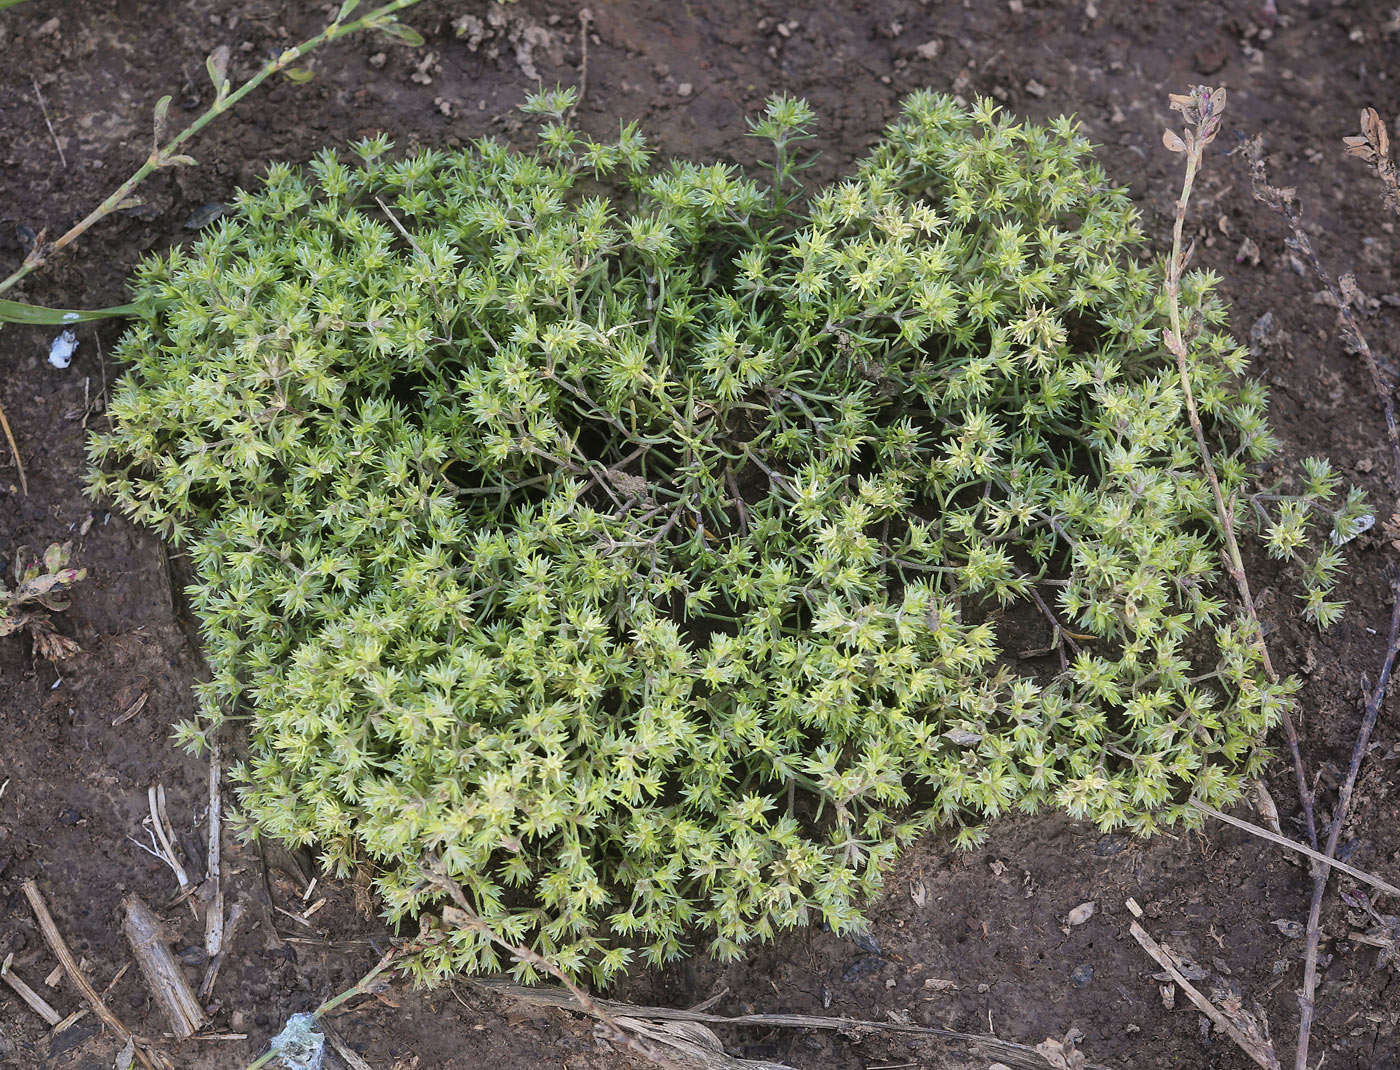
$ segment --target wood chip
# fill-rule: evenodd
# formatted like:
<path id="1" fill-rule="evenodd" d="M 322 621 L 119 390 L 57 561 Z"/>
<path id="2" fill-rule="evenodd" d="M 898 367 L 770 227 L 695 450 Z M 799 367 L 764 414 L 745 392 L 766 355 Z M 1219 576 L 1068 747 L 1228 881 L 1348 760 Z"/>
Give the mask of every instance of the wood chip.
<path id="1" fill-rule="evenodd" d="M 170 948 L 163 938 L 161 921 L 139 897 L 132 895 L 122 901 L 125 913 L 123 928 L 144 979 L 160 1005 L 177 1038 L 186 1039 L 200 1029 L 207 1020 L 203 1010 Z"/>

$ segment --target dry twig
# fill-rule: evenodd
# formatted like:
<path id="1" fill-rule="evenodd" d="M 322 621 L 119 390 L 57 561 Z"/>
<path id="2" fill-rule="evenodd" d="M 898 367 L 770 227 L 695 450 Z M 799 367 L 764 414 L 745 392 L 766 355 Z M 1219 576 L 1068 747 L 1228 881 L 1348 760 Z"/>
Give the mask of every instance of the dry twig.
<path id="1" fill-rule="evenodd" d="M 1353 792 L 1378 714 L 1386 693 L 1397 653 L 1400 649 L 1400 582 L 1392 579 L 1393 610 L 1387 648 L 1378 680 L 1368 700 L 1345 780 L 1339 792 L 1336 810 L 1331 823 L 1324 852 L 1329 860 L 1335 855 L 1349 813 Z M 1320 922 L 1321 907 L 1330 871 L 1330 866 L 1315 862 L 1313 891 L 1307 925 L 1304 978 L 1299 998 L 1301 1012 L 1295 1070 L 1307 1070 L 1307 1056 L 1315 1007 L 1314 996 L 1316 988 L 1319 950 L 1321 933 Z"/>
<path id="2" fill-rule="evenodd" d="M 22 889 L 31 906 L 42 933 L 67 974 L 97 1016 L 124 1043 L 134 1043 L 135 1057 L 146 1067 L 154 1070 L 156 1063 L 144 1045 L 137 1043 L 134 1035 L 106 1005 L 99 994 L 81 970 L 56 925 L 36 882 L 31 878 L 23 882 Z"/>
<path id="3" fill-rule="evenodd" d="M 1035 1047 L 1003 1040 L 998 1037 L 888 1021 L 872 1021 L 835 1017 L 798 1014 L 755 1014 L 728 1016 L 672 1008 L 630 1005 L 594 997 L 590 1002 L 600 1010 L 616 1015 L 619 1020 L 688 1022 L 717 1025 L 826 1030 L 842 1032 L 893 1032 L 940 1039 L 976 1046 L 986 1057 L 1031 1070 L 1046 1070 L 1047 1064 Z M 581 1009 L 571 993 L 549 986 L 522 986 L 502 979 L 474 978 L 472 984 L 526 1003 L 575 1010 Z M 1084 1070 L 1109 1070 L 1095 1064 L 1086 1064 Z"/>
<path id="4" fill-rule="evenodd" d="M 577 97 L 568 112 L 568 121 L 571 123 L 578 108 L 582 103 L 587 93 L 589 36 L 593 17 L 590 7 L 584 7 L 579 10 L 580 40 L 581 52 L 579 84 Z"/>
<path id="5" fill-rule="evenodd" d="M 1258 837 L 1308 857 L 1315 862 L 1329 868 L 1334 868 L 1388 895 L 1400 896 L 1400 889 L 1379 877 L 1359 869 L 1256 824 L 1231 816 L 1192 798 L 1189 804 L 1203 813 Z"/>
<path id="6" fill-rule="evenodd" d="M 1233 1019 L 1222 1012 L 1183 975 L 1171 955 L 1147 933 L 1136 920 L 1130 923 L 1130 933 L 1149 955 L 1168 973 L 1196 1007 L 1211 1020 L 1218 1029 L 1226 1033 L 1255 1062 L 1266 1070 L 1280 1070 L 1280 1065 L 1273 1051 L 1272 1045 L 1251 1016 L 1238 1015 Z M 1137 903 L 1130 899 L 1126 904 L 1135 917 L 1141 917 L 1141 910 Z"/>
<path id="7" fill-rule="evenodd" d="M 57 1026 L 63 1021 L 62 1016 L 35 991 L 22 980 L 12 971 L 11 966 L 14 957 L 11 952 L 0 964 L 0 976 L 18 996 L 50 1026 Z"/>
<path id="8" fill-rule="evenodd" d="M 598 1005 L 588 993 L 574 982 L 556 965 L 534 951 L 504 940 L 475 912 L 459 885 L 439 866 L 424 873 L 428 882 L 446 893 L 455 905 L 442 909 L 442 919 L 447 924 L 479 933 L 509 952 L 520 961 L 534 966 L 560 982 L 584 1011 L 600 1021 L 607 1038 L 622 1048 L 664 1067 L 680 1070 L 668 1056 L 646 1040 L 629 1031 Z"/>

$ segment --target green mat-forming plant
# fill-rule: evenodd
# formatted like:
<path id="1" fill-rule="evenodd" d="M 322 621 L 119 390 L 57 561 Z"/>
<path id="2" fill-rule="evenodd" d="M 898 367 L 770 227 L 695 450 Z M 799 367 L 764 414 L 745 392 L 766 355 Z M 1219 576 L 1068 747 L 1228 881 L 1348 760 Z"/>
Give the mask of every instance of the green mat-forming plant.
<path id="1" fill-rule="evenodd" d="M 404 919 L 440 900 L 444 873 L 495 931 L 601 983 L 635 957 L 665 962 L 700 938 L 724 958 L 781 929 L 816 922 L 849 932 L 901 843 L 939 823 L 973 845 L 989 817 L 1045 807 L 1140 832 L 1197 818 L 1189 800 L 1224 806 L 1264 761 L 1263 738 L 1297 686 L 1264 674 L 1252 624 L 1224 601 L 1218 522 L 1174 362 L 1163 346 L 1162 267 L 1131 258 L 1141 239 L 1134 211 L 1067 118 L 1040 127 L 920 92 L 849 179 L 806 194 L 795 179 L 813 115 L 803 102 L 775 98 L 752 132 L 770 146 L 767 183 L 720 164 L 655 163 L 634 126 L 603 143 L 567 128 L 568 91 L 534 97 L 540 144 L 523 153 L 486 139 L 463 151 L 392 158 L 382 138 L 318 156 L 304 173 L 280 165 L 200 242 L 142 266 L 135 299 L 149 311 L 119 346 L 129 370 L 111 400 L 112 430 L 93 437 L 91 487 L 188 552 L 211 675 L 181 739 L 196 746 L 223 720 L 247 720 L 246 758 L 233 771 L 247 828 L 318 848 L 332 870 L 371 866 L 389 919 Z M 1242 498 L 1272 445 L 1262 385 L 1248 379 L 1208 271 L 1179 281 L 1191 384 L 1226 495 Z M 1321 461 L 1308 461 L 1302 494 L 1254 498 L 1272 550 L 1295 559 L 1323 520 L 1344 540 L 1362 510 Z M 480 930 L 452 927 L 418 962 L 425 976 L 502 965 Z M 1331 546 L 1305 568 L 1306 612 L 1323 624 L 1341 608 L 1327 597 L 1340 560 Z"/>

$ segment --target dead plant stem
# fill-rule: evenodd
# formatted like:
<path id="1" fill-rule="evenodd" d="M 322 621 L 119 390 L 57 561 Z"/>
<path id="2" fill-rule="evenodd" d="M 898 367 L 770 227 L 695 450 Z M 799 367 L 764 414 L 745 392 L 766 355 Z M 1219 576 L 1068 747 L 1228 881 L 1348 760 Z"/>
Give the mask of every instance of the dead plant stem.
<path id="1" fill-rule="evenodd" d="M 444 921 L 477 932 L 509 952 L 520 961 L 542 970 L 563 985 L 580 1008 L 599 1021 L 608 1038 L 622 1048 L 670 1070 L 680 1070 L 676 1063 L 651 1043 L 624 1028 L 582 988 L 565 974 L 557 965 L 530 949 L 511 943 L 500 936 L 476 913 L 459 885 L 440 866 L 426 873 L 430 883 L 444 891 L 456 907 L 444 909 Z"/>
<path id="2" fill-rule="evenodd" d="M 1172 248 L 1166 271 L 1165 286 L 1171 325 L 1165 339 L 1168 349 L 1175 355 L 1185 404 L 1211 490 L 1227 552 L 1227 569 L 1238 590 L 1244 610 L 1253 626 L 1254 640 L 1270 681 L 1278 679 L 1265 641 L 1235 533 L 1234 499 L 1227 503 L 1221 488 L 1199 414 L 1190 380 L 1190 354 L 1181 319 L 1180 294 L 1182 273 L 1192 251 L 1183 247 L 1185 217 L 1192 189 L 1206 147 L 1215 139 L 1225 103 L 1225 91 L 1197 85 L 1188 96 L 1172 96 L 1172 108 L 1182 111 L 1190 125 L 1184 140 L 1169 132 L 1164 138 L 1169 148 L 1186 153 L 1186 166 L 1181 195 L 1176 205 Z M 1302 759 L 1298 736 L 1288 710 L 1282 711 L 1281 718 L 1294 767 L 1309 843 L 1315 851 L 1318 845 L 1313 800 Z"/>
<path id="3" fill-rule="evenodd" d="M 35 880 L 31 878 L 22 882 L 22 889 L 29 902 L 42 933 L 67 974 L 97 1016 L 123 1043 L 135 1042 L 135 1056 L 146 1068 L 154 1068 L 155 1064 L 143 1046 L 107 1006 L 80 968 L 58 929 Z"/>
<path id="4" fill-rule="evenodd" d="M 1340 871 L 1388 895 L 1400 897 L 1400 889 L 1385 880 L 1324 854 L 1305 845 L 1250 822 L 1231 816 L 1192 798 L 1189 804 L 1203 813 L 1258 837 L 1308 857 L 1314 862 Z"/>

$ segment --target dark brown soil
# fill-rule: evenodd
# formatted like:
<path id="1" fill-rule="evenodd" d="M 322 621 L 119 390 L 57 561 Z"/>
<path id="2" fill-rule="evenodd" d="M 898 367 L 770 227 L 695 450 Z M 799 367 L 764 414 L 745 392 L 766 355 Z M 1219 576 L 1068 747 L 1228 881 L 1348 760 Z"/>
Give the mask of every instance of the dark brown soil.
<path id="1" fill-rule="evenodd" d="M 1400 373 L 1400 238 L 1381 208 L 1375 179 L 1340 150 L 1363 105 L 1400 116 L 1400 13 L 1393 0 L 1278 0 L 1282 22 L 1265 28 L 1261 2 L 1162 0 L 595 0 L 581 124 L 600 133 L 620 119 L 639 119 L 664 153 L 747 161 L 744 118 L 776 89 L 805 95 L 823 116 L 819 178 L 833 175 L 875 138 L 905 92 L 921 86 L 992 96 L 1031 118 L 1077 112 L 1117 180 L 1131 186 L 1150 234 L 1167 236 L 1180 163 L 1160 147 L 1168 94 L 1200 80 L 1230 87 L 1228 128 L 1264 134 L 1276 182 L 1297 186 L 1322 260 L 1378 300 L 1361 318 L 1389 378 Z M 859 946 L 816 931 L 794 935 L 731 968 L 703 961 L 629 979 L 622 994 L 635 1001 L 688 1006 L 725 991 L 713 1010 L 807 1012 L 943 1026 L 1032 1044 L 1077 1028 L 1091 1061 L 1120 1068 L 1243 1067 L 1251 1064 L 1182 999 L 1165 1009 L 1151 963 L 1127 934 L 1126 897 L 1144 905 L 1150 930 L 1264 1011 L 1286 1065 L 1291 1065 L 1303 947 L 1274 923 L 1306 920 L 1310 875 L 1276 849 L 1216 824 L 1199 834 L 1138 843 L 1052 817 L 1001 822 L 984 850 L 960 855 L 932 836 L 909 852 L 871 912 L 874 939 Z M 170 724 L 188 714 L 200 655 L 160 543 L 80 495 L 84 426 L 100 420 L 118 322 L 80 329 L 76 361 L 60 372 L 44 360 L 53 330 L 0 331 L 0 393 L 29 476 L 24 495 L 8 449 L 0 444 L 0 557 L 70 538 L 89 577 L 57 624 L 84 648 L 57 672 L 14 636 L 0 646 L 0 954 L 64 1014 L 81 1006 L 71 983 L 43 984 L 54 964 L 19 886 L 36 877 L 66 938 L 101 988 L 129 961 L 115 913 L 128 892 L 161 907 L 192 977 L 201 974 L 202 936 L 163 865 L 139 848 L 148 786 L 161 782 L 190 857 L 202 858 L 207 767 L 168 745 Z M 254 181 L 270 161 L 304 161 L 317 147 L 387 130 L 403 147 L 517 132 L 511 111 L 534 81 L 577 83 L 582 56 L 577 0 L 520 0 L 474 50 L 451 29 L 460 14 L 487 15 L 485 0 L 428 1 L 406 13 L 428 40 L 419 51 L 365 36 L 318 52 L 312 84 L 267 86 L 191 144 L 200 167 L 159 174 L 142 188 L 146 204 L 105 221 L 23 287 L 25 299 L 72 308 L 122 302 L 127 272 L 143 253 L 191 239 L 190 215 Z M 34 232 L 59 233 L 103 198 L 146 154 L 154 100 L 173 93 L 172 121 L 187 121 L 209 102 L 203 57 L 218 44 L 232 46 L 235 74 L 317 30 L 335 3 L 193 0 L 34 0 L 0 15 L 0 276 L 17 264 Z M 1371 384 L 1283 243 L 1280 223 L 1252 201 L 1241 162 L 1214 151 L 1193 205 L 1201 261 L 1221 274 L 1241 337 L 1268 311 L 1279 329 L 1254 366 L 1270 386 L 1285 459 L 1327 454 L 1390 515 L 1384 425 Z M 215 989 L 211 1030 L 248 1036 L 168 1045 L 179 1067 L 243 1068 L 289 1015 L 344 989 L 375 961 L 382 930 L 359 912 L 352 886 L 322 879 L 311 896 L 328 902 L 303 925 L 279 911 L 303 911 L 297 861 L 229 844 L 227 894 L 247 907 Z M 373 1068 L 631 1066 L 569 1015 L 517 1008 L 466 988 L 423 995 L 396 985 L 333 1020 Z M 1389 615 L 1386 575 L 1398 554 L 1380 526 L 1351 545 L 1350 614 L 1323 638 L 1297 623 L 1287 582 L 1272 583 L 1264 602 L 1275 660 L 1305 676 L 1300 735 L 1328 801 L 1354 741 L 1363 678 L 1379 667 Z M 1375 949 L 1347 939 L 1355 926 L 1333 888 L 1328 897 L 1313 1055 L 1331 1069 L 1400 1067 L 1400 998 Z M 731 1053 L 812 1069 L 987 1067 L 990 1058 L 900 1034 L 735 1031 L 723 1035 Z M 1388 703 L 1359 787 L 1347 848 L 1352 864 L 1400 881 L 1400 728 Z M 18 1067 L 109 1068 L 118 1045 L 88 1017 L 57 1037 L 0 988 L 0 1064 Z M 152 1036 L 166 1027 L 134 969 L 112 988 L 110 1007 L 133 1028 Z M 1298 798 L 1285 760 L 1267 778 L 1288 832 L 1297 835 Z M 1098 905 L 1090 921 L 1070 928 L 1061 919 L 1088 900 Z M 126 724 L 111 723 L 144 692 L 146 707 Z M 1246 237 L 1258 245 L 1259 263 L 1236 255 Z"/>

